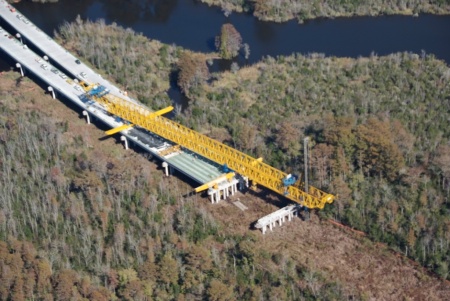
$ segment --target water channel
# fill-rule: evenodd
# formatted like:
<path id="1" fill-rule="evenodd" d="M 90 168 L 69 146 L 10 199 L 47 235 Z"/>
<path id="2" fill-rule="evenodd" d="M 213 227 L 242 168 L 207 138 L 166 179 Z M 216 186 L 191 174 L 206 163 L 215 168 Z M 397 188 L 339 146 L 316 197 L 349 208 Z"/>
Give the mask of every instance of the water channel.
<path id="1" fill-rule="evenodd" d="M 78 14 L 83 19 L 95 20 L 102 18 L 108 24 L 113 22 L 167 44 L 175 44 L 195 51 L 208 52 L 214 51 L 214 37 L 219 33 L 221 25 L 227 22 L 232 23 L 241 34 L 244 42 L 250 45 L 250 56 L 247 62 L 242 55 L 237 59 L 239 65 L 249 64 L 258 61 L 264 56 L 288 55 L 294 53 L 304 54 L 318 52 L 330 56 L 341 56 L 348 57 L 369 56 L 372 52 L 380 56 L 395 52 L 406 51 L 418 53 L 424 51 L 450 63 L 450 16 L 422 15 L 418 17 L 402 16 L 362 17 L 312 20 L 302 24 L 292 21 L 280 24 L 260 21 L 250 15 L 233 13 L 227 18 L 219 7 L 211 7 L 193 0 L 77 0 L 60 0 L 56 3 L 42 4 L 29 1 L 17 2 L 16 7 L 29 19 L 50 35 L 64 22 L 72 22 Z M 172 90 L 170 95 L 177 103 L 181 96 Z M 221 63 L 216 68 L 228 68 L 230 62 Z"/>
<path id="2" fill-rule="evenodd" d="M 94 20 L 102 18 L 108 23 L 115 22 L 121 26 L 128 27 L 149 37 L 170 44 L 175 44 L 196 51 L 207 52 L 214 51 L 214 38 L 218 33 L 222 24 L 230 21 L 241 34 L 244 42 L 249 44 L 251 52 L 249 63 L 260 60 L 262 56 L 288 55 L 295 52 L 304 53 L 319 52 L 331 56 L 347 56 L 351 57 L 368 56 L 373 52 L 380 55 L 401 51 L 409 51 L 419 53 L 423 50 L 428 53 L 432 53 L 450 63 L 450 16 L 422 15 L 418 17 L 402 16 L 361 17 L 313 20 L 300 25 L 295 20 L 281 24 L 259 21 L 250 15 L 233 13 L 227 19 L 220 8 L 205 5 L 192 0 L 133 0 L 129 1 L 117 0 L 60 0 L 56 4 L 42 4 L 24 1 L 15 5 L 27 17 L 51 35 L 64 21 L 72 22 L 78 14 L 84 19 Z"/>

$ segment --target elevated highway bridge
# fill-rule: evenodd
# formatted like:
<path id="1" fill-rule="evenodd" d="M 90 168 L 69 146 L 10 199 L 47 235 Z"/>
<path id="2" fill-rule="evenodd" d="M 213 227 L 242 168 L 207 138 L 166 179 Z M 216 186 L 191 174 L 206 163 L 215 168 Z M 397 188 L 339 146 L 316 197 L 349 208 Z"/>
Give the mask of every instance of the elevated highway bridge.
<path id="1" fill-rule="evenodd" d="M 335 197 L 312 186 L 303 189 L 302 183 L 295 177 L 287 174 L 257 159 L 245 154 L 217 141 L 183 126 L 161 115 L 171 109 L 160 112 L 153 112 L 145 106 L 125 95 L 119 89 L 83 63 L 48 36 L 7 3 L 3 0 L 0 0 L 0 17 L 10 28 L 11 33 L 3 29 L 0 33 L 0 49 L 16 62 L 21 71 L 30 72 L 48 86 L 48 90 L 66 98 L 81 108 L 84 115 L 91 115 L 113 129 L 109 133 L 121 133 L 126 141 L 132 141 L 161 160 L 167 172 L 168 168 L 174 168 L 198 182 L 204 187 L 209 187 L 208 192 L 213 202 L 232 194 L 236 191 L 238 183 L 246 183 L 250 180 L 253 185 L 259 184 L 305 207 L 322 209 L 327 203 L 332 203 Z M 46 55 L 41 57 L 23 43 L 28 43 Z M 232 171 L 233 177 L 229 176 Z"/>

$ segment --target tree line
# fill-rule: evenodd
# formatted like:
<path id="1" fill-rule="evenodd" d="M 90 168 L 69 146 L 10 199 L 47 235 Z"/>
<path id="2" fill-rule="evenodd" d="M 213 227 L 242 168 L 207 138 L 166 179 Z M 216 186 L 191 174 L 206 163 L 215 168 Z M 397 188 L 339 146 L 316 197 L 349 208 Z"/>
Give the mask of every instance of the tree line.
<path id="1" fill-rule="evenodd" d="M 352 0 L 315 0 L 311 1 L 305 0 L 200 0 L 209 5 L 215 5 L 221 7 L 225 15 L 229 15 L 232 11 L 243 12 L 249 12 L 259 19 L 267 21 L 283 22 L 294 19 L 300 22 L 311 19 L 324 17 L 329 18 L 340 17 L 363 16 L 367 16 L 399 14 L 416 15 L 422 13 L 445 14 L 449 14 L 450 10 L 450 1 L 446 0 L 420 1 L 421 0 L 399 1 L 392 1 L 374 0 L 370 1 Z"/>
<path id="2" fill-rule="evenodd" d="M 399 53 L 386 56 L 353 59 L 329 57 L 320 54 L 267 57 L 261 62 L 238 71 L 215 74 L 212 82 L 191 90 L 192 105 L 178 118 L 193 128 L 209 130 L 210 135 L 256 157 L 262 156 L 265 161 L 288 172 L 301 173 L 304 167 L 302 140 L 307 135 L 312 139 L 310 157 L 312 183 L 339 196 L 334 205 L 328 207 L 321 214 L 333 217 L 370 234 L 373 239 L 383 241 L 435 271 L 444 278 L 448 278 L 449 246 L 450 231 L 449 224 L 449 136 L 448 122 L 450 70 L 445 63 L 428 54 Z M 228 129 L 225 133 L 220 128 Z"/>
<path id="3" fill-rule="evenodd" d="M 201 204 L 198 196 L 186 200 L 184 196 L 193 188 L 179 181 L 164 178 L 162 172 L 149 162 L 147 156 L 119 151 L 116 144 L 97 140 L 91 130 L 63 104 L 56 105 L 46 96 L 31 92 L 23 96 L 29 88 L 29 80 L 17 81 L 21 89 L 18 93 L 14 81 L 18 74 L 8 72 L 2 76 L 2 85 L 9 81 L 11 85 L 1 90 L 0 128 L 0 271 L 0 300 L 24 300 L 31 299 L 54 300 L 229 300 L 290 299 L 294 300 L 341 299 L 350 294 L 339 284 L 281 254 L 271 254 L 258 247 L 258 242 L 253 233 L 239 234 L 226 231 Z M 54 115 L 53 109 L 60 114 L 67 111 L 69 115 Z M 101 24 L 97 31 L 103 31 Z"/>
<path id="4" fill-rule="evenodd" d="M 445 63 L 426 53 L 398 53 L 380 57 L 373 54 L 369 57 L 354 59 L 329 57 L 319 54 L 267 57 L 255 65 L 232 72 L 209 74 L 204 58 L 179 50 L 172 58 L 171 68 L 197 75 L 182 89 L 191 100 L 189 107 L 175 118 L 193 129 L 199 130 L 242 151 L 258 157 L 262 156 L 265 161 L 289 173 L 301 173 L 303 169 L 302 139 L 310 135 L 312 142 L 310 156 L 312 183 L 339 196 L 334 205 L 328 206 L 322 214 L 333 217 L 370 234 L 373 239 L 383 241 L 435 271 L 444 278 L 448 277 L 449 241 L 448 213 L 449 207 L 449 137 L 447 118 L 450 72 Z M 95 43 L 95 26 L 88 24 L 90 43 Z M 77 30 L 82 37 L 83 26 L 81 22 Z M 108 44 L 100 41 L 102 46 L 108 48 Z M 89 59 L 95 62 L 95 56 Z"/>

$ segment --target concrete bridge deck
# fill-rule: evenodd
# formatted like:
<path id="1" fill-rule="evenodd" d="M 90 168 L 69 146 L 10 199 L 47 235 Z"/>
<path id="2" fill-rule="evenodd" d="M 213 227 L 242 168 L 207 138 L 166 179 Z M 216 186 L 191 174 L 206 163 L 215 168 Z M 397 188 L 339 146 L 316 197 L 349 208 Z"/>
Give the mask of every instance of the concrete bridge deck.
<path id="1" fill-rule="evenodd" d="M 85 92 L 75 80 L 74 75 L 78 80 L 105 85 L 111 91 L 115 91 L 115 95 L 132 102 L 137 102 L 122 94 L 119 89 L 104 79 L 94 71 L 82 63 L 76 63 L 77 58 L 68 52 L 30 22 L 24 22 L 25 18 L 17 11 L 12 12 L 8 9 L 8 5 L 4 0 L 0 0 L 0 17 L 20 33 L 22 40 L 30 42 L 46 53 L 50 60 L 46 61 L 17 38 L 12 32 L 8 32 L 2 28 L 0 34 L 0 49 L 20 65 L 21 69 L 26 73 L 31 73 L 52 89 L 59 96 L 63 96 L 88 113 L 112 128 L 117 127 L 124 124 L 109 114 L 101 104 L 88 100 L 84 96 Z M 128 140 L 135 143 L 161 160 L 168 162 L 170 166 L 185 175 L 202 184 L 206 183 L 222 175 L 219 165 L 198 155 L 188 152 L 180 152 L 166 157 L 158 155 L 160 151 L 173 146 L 171 142 L 141 128 L 132 128 L 121 132 Z M 67 75 L 59 66 L 69 71 Z M 80 76 L 81 71 L 87 75 Z"/>
<path id="2" fill-rule="evenodd" d="M 0 17 L 12 27 L 16 30 L 10 33 L 14 36 L 18 33 L 20 34 L 25 44 L 31 44 L 40 50 L 49 58 L 50 62 L 55 61 L 55 65 L 59 65 L 68 72 L 75 78 L 92 83 L 98 83 L 109 89 L 111 93 L 117 96 L 130 101 L 136 102 L 126 95 L 124 95 L 123 91 L 111 83 L 89 67 L 56 42 L 49 36 L 41 30 L 18 11 L 16 9 L 13 13 L 8 6 L 12 7 L 4 0 L 0 0 Z M 81 75 L 83 73 L 86 75 Z"/>

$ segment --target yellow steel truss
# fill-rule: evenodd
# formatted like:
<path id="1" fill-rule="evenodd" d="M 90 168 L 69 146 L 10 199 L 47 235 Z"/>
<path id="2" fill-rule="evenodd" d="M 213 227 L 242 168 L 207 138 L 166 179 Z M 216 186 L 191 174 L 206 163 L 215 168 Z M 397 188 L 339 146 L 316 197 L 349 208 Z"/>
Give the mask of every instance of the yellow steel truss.
<path id="1" fill-rule="evenodd" d="M 100 97 L 93 97 L 97 102 L 102 104 L 108 112 L 143 128 L 213 161 L 221 165 L 226 164 L 229 168 L 242 175 L 249 178 L 254 184 L 259 184 L 272 190 L 279 194 L 284 195 L 289 199 L 309 208 L 317 208 L 322 209 L 326 203 L 332 203 L 334 199 L 333 195 L 324 192 L 312 186 L 309 187 L 309 194 L 302 190 L 300 186 L 296 185 L 285 187 L 282 181 L 287 175 L 287 174 L 263 162 L 262 159 L 256 159 L 233 148 L 188 128 L 169 119 L 152 112 L 145 107 L 125 100 L 110 94 Z M 88 91 L 94 86 L 89 86 L 85 85 L 85 90 Z"/>

